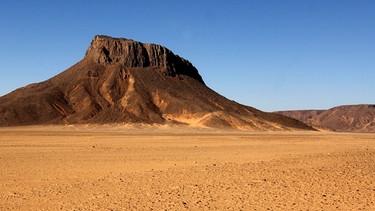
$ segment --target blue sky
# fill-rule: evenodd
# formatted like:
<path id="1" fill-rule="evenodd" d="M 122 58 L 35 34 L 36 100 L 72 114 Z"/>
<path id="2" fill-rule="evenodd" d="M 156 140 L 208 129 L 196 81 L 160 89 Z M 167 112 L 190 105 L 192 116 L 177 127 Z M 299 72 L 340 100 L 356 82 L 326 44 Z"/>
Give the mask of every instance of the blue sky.
<path id="1" fill-rule="evenodd" d="M 212 0 L 200 0 L 178 1 L 173 0 L 143 1 L 119 1 L 113 0 L 91 1 L 87 0 L 73 1 L 14 1 L 0 2 L 0 96 L 31 83 L 43 81 L 61 72 L 81 60 L 94 35 L 101 34 L 117 37 L 131 38 L 138 41 L 164 45 L 175 53 L 191 61 L 199 71 L 207 85 L 214 90 L 232 100 L 266 111 L 297 109 L 324 109 L 339 105 L 352 104 L 375 103 L 374 87 L 375 69 L 375 1 L 355 0 L 274 0 L 234 0 L 230 1 Z"/>

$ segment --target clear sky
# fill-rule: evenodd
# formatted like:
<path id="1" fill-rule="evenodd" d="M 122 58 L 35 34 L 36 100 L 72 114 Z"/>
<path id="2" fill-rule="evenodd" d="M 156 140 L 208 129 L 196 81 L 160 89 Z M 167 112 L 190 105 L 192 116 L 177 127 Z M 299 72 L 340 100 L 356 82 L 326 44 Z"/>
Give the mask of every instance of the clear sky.
<path id="1" fill-rule="evenodd" d="M 207 85 L 214 90 L 232 100 L 266 111 L 298 109 L 325 109 L 335 106 L 349 104 L 375 103 L 375 0 L 204 0 L 154 0 L 146 1 L 104 0 L 99 1 L 87 0 L 43 1 L 13 0 L 0 2 L 0 96 L 31 83 L 43 81 L 61 72 L 81 60 L 94 35 L 98 34 L 128 38 L 143 42 L 161 44 L 191 62 L 199 71 Z"/>

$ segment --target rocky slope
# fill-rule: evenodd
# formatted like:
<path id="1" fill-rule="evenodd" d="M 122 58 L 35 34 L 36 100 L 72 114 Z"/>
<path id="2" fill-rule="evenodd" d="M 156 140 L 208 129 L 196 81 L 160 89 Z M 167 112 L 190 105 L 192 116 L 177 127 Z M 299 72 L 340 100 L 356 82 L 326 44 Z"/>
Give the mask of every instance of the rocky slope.
<path id="1" fill-rule="evenodd" d="M 293 130 L 297 129 L 312 130 L 308 126 L 294 119 L 277 114 L 263 112 L 248 106 L 241 105 L 222 96 L 207 87 L 197 70 L 190 62 L 174 54 L 168 49 L 162 46 L 154 44 L 146 44 L 123 38 L 114 38 L 106 36 L 95 36 L 83 59 L 71 67 L 52 78 L 40 83 L 32 84 L 14 91 L 0 98 L 0 126 L 44 124 L 98 124 L 115 123 L 182 124 L 207 127 L 255 130 Z"/>
<path id="2" fill-rule="evenodd" d="M 349 105 L 334 107 L 330 109 L 326 110 L 313 110 L 281 111 L 277 113 L 294 118 L 303 122 L 307 124 L 329 129 L 334 131 L 357 132 L 375 132 L 375 105 L 361 104 L 363 105 Z"/>

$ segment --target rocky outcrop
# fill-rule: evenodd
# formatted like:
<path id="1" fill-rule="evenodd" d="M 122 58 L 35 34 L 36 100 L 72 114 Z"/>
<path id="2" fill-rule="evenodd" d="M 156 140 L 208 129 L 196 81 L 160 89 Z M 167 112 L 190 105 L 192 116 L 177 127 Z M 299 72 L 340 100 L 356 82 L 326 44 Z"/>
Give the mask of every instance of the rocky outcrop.
<path id="1" fill-rule="evenodd" d="M 114 38 L 106 36 L 95 36 L 90 46 L 86 52 L 85 58 L 89 58 L 103 65 L 109 65 L 117 62 L 125 67 L 142 67 L 140 68 L 150 67 L 159 68 L 165 75 L 174 77 L 179 74 L 186 75 L 194 78 L 202 83 L 204 83 L 196 68 L 188 61 L 174 54 L 168 49 L 160 45 L 152 44 L 146 44 L 128 39 L 122 38 Z"/>
<path id="2" fill-rule="evenodd" d="M 146 44 L 123 38 L 114 38 L 106 36 L 96 36 L 89 47 L 84 58 L 73 66 L 48 80 L 18 89 L 0 98 L 0 126 L 28 125 L 39 124 L 111 124 L 115 123 L 124 124 L 130 123 L 153 124 L 180 124 L 204 127 L 225 128 L 249 130 L 311 130 L 312 128 L 294 119 L 277 114 L 263 112 L 251 107 L 239 104 L 220 95 L 206 86 L 196 68 L 188 61 L 174 54 L 166 48 L 156 44 Z"/>

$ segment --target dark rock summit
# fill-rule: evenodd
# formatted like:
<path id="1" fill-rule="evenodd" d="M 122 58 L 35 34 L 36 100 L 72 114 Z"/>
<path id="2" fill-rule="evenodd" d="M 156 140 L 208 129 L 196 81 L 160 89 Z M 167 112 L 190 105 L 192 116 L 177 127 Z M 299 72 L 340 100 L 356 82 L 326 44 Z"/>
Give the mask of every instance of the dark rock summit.
<path id="1" fill-rule="evenodd" d="M 181 124 L 205 127 L 225 128 L 255 130 L 311 130 L 312 128 L 294 119 L 277 114 L 263 112 L 251 107 L 245 106 L 229 100 L 210 89 L 204 83 L 196 68 L 188 61 L 174 54 L 168 49 L 162 46 L 154 44 L 146 44 L 123 38 L 114 38 L 106 36 L 95 36 L 83 59 L 63 72 L 43 82 L 32 84 L 14 91 L 0 98 L 0 126 L 30 125 L 39 124 L 105 124 L 122 123 L 163 124 Z"/>
<path id="2" fill-rule="evenodd" d="M 174 54 L 168 49 L 162 46 L 154 44 L 146 44 L 128 39 L 120 38 L 113 38 L 106 36 L 95 36 L 90 46 L 86 52 L 85 58 L 90 58 L 100 64 L 107 66 L 114 63 L 118 63 L 126 67 L 141 67 L 143 68 L 148 67 L 159 68 L 165 75 L 174 77 L 177 75 L 181 74 L 190 76 L 203 83 L 203 81 L 196 68 L 188 61 Z"/>

